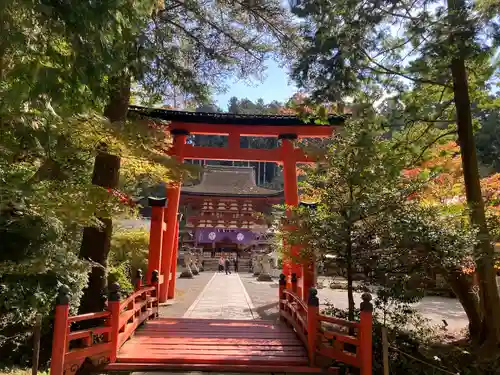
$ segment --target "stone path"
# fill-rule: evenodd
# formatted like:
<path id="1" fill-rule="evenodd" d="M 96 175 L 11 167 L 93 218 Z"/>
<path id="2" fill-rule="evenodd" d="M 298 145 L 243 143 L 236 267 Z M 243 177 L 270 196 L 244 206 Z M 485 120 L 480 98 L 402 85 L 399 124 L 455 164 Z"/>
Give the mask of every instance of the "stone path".
<path id="1" fill-rule="evenodd" d="M 265 283 L 255 282 L 251 274 L 235 274 L 227 275 L 219 273 L 204 272 L 192 279 L 178 279 L 176 286 L 177 296 L 174 304 L 160 308 L 161 316 L 168 317 L 239 319 L 243 320 L 260 319 L 271 319 L 265 312 L 269 312 L 269 308 L 273 311 L 271 321 L 277 317 L 276 299 L 277 293 L 277 282 Z M 170 374 L 187 375 L 246 375 L 242 373 L 227 373 L 196 371 L 171 371 L 167 372 L 135 372 L 130 375 L 166 375 Z M 260 375 L 287 375 L 283 373 L 268 373 Z M 252 300 L 247 292 L 247 287 L 252 295 Z M 272 295 L 274 300 L 268 302 Z M 272 289 L 271 294 L 267 289 Z M 253 307 L 255 302 L 257 308 Z M 186 305 L 189 301 L 190 306 Z"/>
<path id="2" fill-rule="evenodd" d="M 174 301 L 169 301 L 166 305 L 160 306 L 159 312 L 161 317 L 170 318 L 179 318 L 183 316 L 200 294 L 212 277 L 214 273 L 210 272 L 203 272 L 191 279 L 179 278 L 180 273 L 177 273 L 176 288 L 176 295 Z"/>
<path id="3" fill-rule="evenodd" d="M 211 279 L 183 317 L 188 318 L 222 319 L 245 320 L 251 320 L 256 318 L 253 311 L 254 309 L 252 302 L 245 289 L 239 275 L 234 273 L 227 275 L 220 273 L 214 273 Z"/>
<path id="4" fill-rule="evenodd" d="M 272 321 L 276 321 L 279 319 L 278 302 L 278 289 L 279 285 L 276 279 L 271 282 L 258 282 L 254 276 L 250 273 L 241 273 L 240 276 L 245 288 L 249 295 L 253 303 L 254 307 L 253 312 L 257 319 L 260 319 Z"/>

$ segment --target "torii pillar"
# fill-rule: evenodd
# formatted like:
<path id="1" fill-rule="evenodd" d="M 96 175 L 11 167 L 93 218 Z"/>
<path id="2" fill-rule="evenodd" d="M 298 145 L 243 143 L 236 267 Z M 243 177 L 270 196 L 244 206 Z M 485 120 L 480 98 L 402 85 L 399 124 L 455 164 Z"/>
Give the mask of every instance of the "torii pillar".
<path id="1" fill-rule="evenodd" d="M 177 272 L 178 246 L 179 242 L 179 226 L 182 219 L 182 214 L 179 213 L 177 216 L 176 227 L 176 231 L 174 239 L 171 266 L 171 273 L 172 277 L 169 283 L 168 288 L 168 294 L 167 299 L 171 299 L 175 298 L 176 272 Z"/>
<path id="2" fill-rule="evenodd" d="M 150 235 L 148 259 L 148 270 L 146 276 L 147 283 L 150 283 L 153 271 L 160 269 L 162 252 L 162 240 L 164 229 L 164 209 L 166 202 L 166 198 L 160 198 L 148 197 L 148 204 L 151 208 L 152 211 L 150 225 Z"/>
<path id="3" fill-rule="evenodd" d="M 176 269 L 172 266 L 172 262 L 177 262 L 175 251 L 175 244 L 178 240 L 177 236 L 178 220 L 178 215 L 181 187 L 180 183 L 167 187 L 167 200 L 166 217 L 167 229 L 163 238 L 162 247 L 161 275 L 164 275 L 164 281 L 159 293 L 159 302 L 163 303 L 167 301 L 169 294 L 169 289 L 174 282 L 169 281 L 176 278 L 175 272 L 172 276 L 171 271 Z M 187 137 L 190 133 L 182 129 L 174 129 L 170 131 L 174 139 L 170 154 L 177 159 L 178 162 L 182 163 L 184 159 L 184 153 Z M 174 290 L 170 290 L 170 296 L 174 297 Z"/>
<path id="4" fill-rule="evenodd" d="M 289 206 L 297 207 L 299 203 L 295 151 L 293 141 L 297 139 L 297 134 L 280 134 L 281 146 L 283 165 L 284 184 L 285 204 Z M 302 265 L 295 263 L 294 259 L 288 262 L 284 262 L 283 267 L 283 273 L 287 276 L 288 284 L 290 283 L 289 277 L 290 279 L 291 274 L 295 273 L 298 279 L 302 277 Z M 294 245 L 291 249 L 292 258 L 298 256 L 299 250 L 298 246 Z M 302 289 L 300 286 L 297 291 L 298 295 L 302 297 Z"/>

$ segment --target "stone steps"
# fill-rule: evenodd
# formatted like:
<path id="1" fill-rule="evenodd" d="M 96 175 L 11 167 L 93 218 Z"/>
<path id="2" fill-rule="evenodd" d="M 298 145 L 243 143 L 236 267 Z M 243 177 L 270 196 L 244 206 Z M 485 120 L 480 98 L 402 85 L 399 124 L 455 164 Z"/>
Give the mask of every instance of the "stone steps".
<path id="1" fill-rule="evenodd" d="M 219 260 L 218 258 L 204 258 L 204 270 L 207 271 L 216 271 L 218 270 Z M 249 259 L 241 258 L 240 257 L 238 264 L 238 271 L 241 272 L 248 272 L 249 270 Z M 235 265 L 231 264 L 231 269 L 233 269 Z"/>

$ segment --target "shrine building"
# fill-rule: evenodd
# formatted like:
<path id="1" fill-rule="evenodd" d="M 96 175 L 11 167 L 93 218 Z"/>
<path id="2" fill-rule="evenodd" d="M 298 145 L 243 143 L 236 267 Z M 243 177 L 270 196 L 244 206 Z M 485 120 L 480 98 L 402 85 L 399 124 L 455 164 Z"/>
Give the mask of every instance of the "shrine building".
<path id="1" fill-rule="evenodd" d="M 204 258 L 217 257 L 224 254 L 242 257 L 246 257 L 254 250 L 268 250 L 269 228 L 268 219 L 274 205 L 284 203 L 284 191 L 267 189 L 256 185 L 255 171 L 253 167 L 206 165 L 203 170 L 200 182 L 193 186 L 182 186 L 180 200 L 180 210 L 189 213 L 186 217 L 186 224 L 181 234 L 181 243 L 183 248 L 195 248 L 203 250 Z"/>

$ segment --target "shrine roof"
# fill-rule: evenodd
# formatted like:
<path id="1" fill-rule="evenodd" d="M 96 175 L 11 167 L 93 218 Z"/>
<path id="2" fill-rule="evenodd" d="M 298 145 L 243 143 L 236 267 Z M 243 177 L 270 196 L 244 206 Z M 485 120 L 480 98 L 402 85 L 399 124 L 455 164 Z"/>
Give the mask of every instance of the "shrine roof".
<path id="1" fill-rule="evenodd" d="M 204 167 L 202 178 L 199 184 L 191 186 L 183 186 L 181 190 L 181 195 L 200 196 L 213 196 L 236 197 L 276 197 L 284 195 L 282 190 L 273 190 L 260 187 L 255 184 L 255 171 L 253 167 L 225 166 L 215 166 L 211 165 Z"/>
<path id="2" fill-rule="evenodd" d="M 283 126 L 297 126 L 301 125 L 320 126 L 326 126 L 315 123 L 315 119 L 309 119 L 309 121 L 305 121 L 297 116 L 289 115 L 261 115 L 243 114 L 221 113 L 197 112 L 181 111 L 158 108 L 153 108 L 131 105 L 128 111 L 153 118 L 170 121 L 174 121 L 186 123 L 215 124 L 240 125 Z M 332 115 L 328 117 L 328 125 L 342 125 L 345 120 L 345 116 Z"/>

